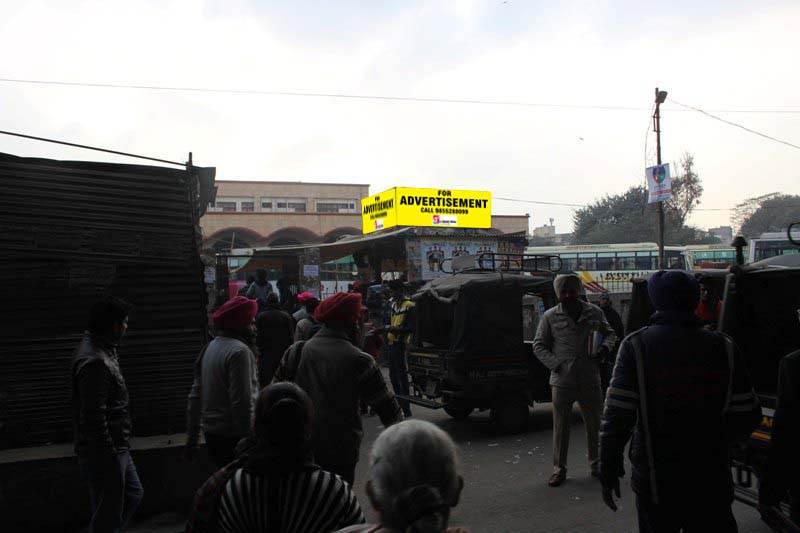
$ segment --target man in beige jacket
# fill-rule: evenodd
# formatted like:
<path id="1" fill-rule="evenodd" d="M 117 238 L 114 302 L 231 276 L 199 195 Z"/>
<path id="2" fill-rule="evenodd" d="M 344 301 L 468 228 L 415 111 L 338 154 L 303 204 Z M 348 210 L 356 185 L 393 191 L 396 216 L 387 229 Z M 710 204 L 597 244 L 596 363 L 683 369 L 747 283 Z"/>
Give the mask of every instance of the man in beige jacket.
<path id="1" fill-rule="evenodd" d="M 554 436 L 553 440 L 554 456 L 554 472 L 548 483 L 553 487 L 561 485 L 566 478 L 566 466 L 570 432 L 570 422 L 573 404 L 577 401 L 586 427 L 591 475 L 599 476 L 599 431 L 603 402 L 600 380 L 599 364 L 612 350 L 617 340 L 616 336 L 599 307 L 581 300 L 582 283 L 575 274 L 557 275 L 554 285 L 560 304 L 545 312 L 539 324 L 533 346 L 535 356 L 551 370 L 550 383 L 552 389 Z"/>

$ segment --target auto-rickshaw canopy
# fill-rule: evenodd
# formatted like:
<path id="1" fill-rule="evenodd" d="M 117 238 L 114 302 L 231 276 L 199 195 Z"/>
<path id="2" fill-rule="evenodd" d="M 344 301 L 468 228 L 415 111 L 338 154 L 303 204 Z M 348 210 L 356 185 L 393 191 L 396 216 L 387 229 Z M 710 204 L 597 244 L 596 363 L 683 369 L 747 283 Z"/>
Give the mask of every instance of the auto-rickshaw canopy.
<path id="1" fill-rule="evenodd" d="M 418 341 L 423 342 L 427 341 L 454 354 L 479 355 L 501 354 L 514 355 L 524 353 L 526 349 L 523 337 L 523 312 L 522 297 L 527 294 L 533 294 L 543 299 L 548 307 L 556 301 L 552 277 L 523 275 L 498 272 L 468 272 L 432 280 L 418 290 L 413 297 L 417 306 Z"/>

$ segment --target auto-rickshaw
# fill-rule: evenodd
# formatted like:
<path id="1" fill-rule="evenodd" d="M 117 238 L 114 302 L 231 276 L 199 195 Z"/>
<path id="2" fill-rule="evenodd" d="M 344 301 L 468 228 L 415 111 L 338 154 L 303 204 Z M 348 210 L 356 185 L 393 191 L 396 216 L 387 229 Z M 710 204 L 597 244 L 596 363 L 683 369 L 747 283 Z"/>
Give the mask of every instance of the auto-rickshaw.
<path id="1" fill-rule="evenodd" d="M 413 295 L 416 306 L 412 339 L 407 352 L 408 368 L 412 385 L 408 401 L 431 408 L 442 408 L 455 419 L 465 419 L 475 410 L 490 410 L 491 419 L 504 431 L 519 431 L 525 427 L 529 414 L 529 406 L 536 402 L 550 402 L 549 371 L 533 354 L 532 344 L 539 319 L 546 309 L 556 304 L 552 272 L 535 268 L 535 275 L 522 271 L 522 266 L 534 264 L 527 258 L 516 261 L 517 271 L 511 272 L 486 268 L 496 263 L 483 257 L 483 268 L 464 271 L 428 282 Z"/>

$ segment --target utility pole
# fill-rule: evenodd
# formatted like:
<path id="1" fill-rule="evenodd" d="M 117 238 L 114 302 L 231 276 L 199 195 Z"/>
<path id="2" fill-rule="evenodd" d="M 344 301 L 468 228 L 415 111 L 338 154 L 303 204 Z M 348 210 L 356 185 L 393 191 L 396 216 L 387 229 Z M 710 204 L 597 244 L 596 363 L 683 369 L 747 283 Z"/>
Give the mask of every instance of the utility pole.
<path id="1" fill-rule="evenodd" d="M 666 269 L 664 247 L 665 219 L 663 201 L 657 202 L 657 233 L 658 255 L 658 268 L 661 270 Z M 656 134 L 657 166 L 662 164 L 661 151 L 660 104 L 664 102 L 667 95 L 667 91 L 660 91 L 655 87 L 655 111 L 653 116 L 654 126 L 654 130 Z"/>

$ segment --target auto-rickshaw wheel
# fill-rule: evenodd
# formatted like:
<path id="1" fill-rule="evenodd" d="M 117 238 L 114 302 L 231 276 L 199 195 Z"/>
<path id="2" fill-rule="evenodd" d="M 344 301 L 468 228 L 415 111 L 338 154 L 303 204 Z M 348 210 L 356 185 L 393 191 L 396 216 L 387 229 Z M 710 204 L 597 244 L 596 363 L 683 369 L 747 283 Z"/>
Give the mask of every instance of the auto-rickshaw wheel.
<path id="1" fill-rule="evenodd" d="M 524 394 L 513 394 L 498 397 L 494 402 L 490 412 L 490 417 L 497 428 L 504 432 L 515 433 L 523 431 L 527 426 L 529 418 L 529 411 L 528 400 Z"/>
<path id="2" fill-rule="evenodd" d="M 444 410 L 448 415 L 457 420 L 463 420 L 469 417 L 475 408 L 465 402 L 451 400 L 444 406 Z"/>

